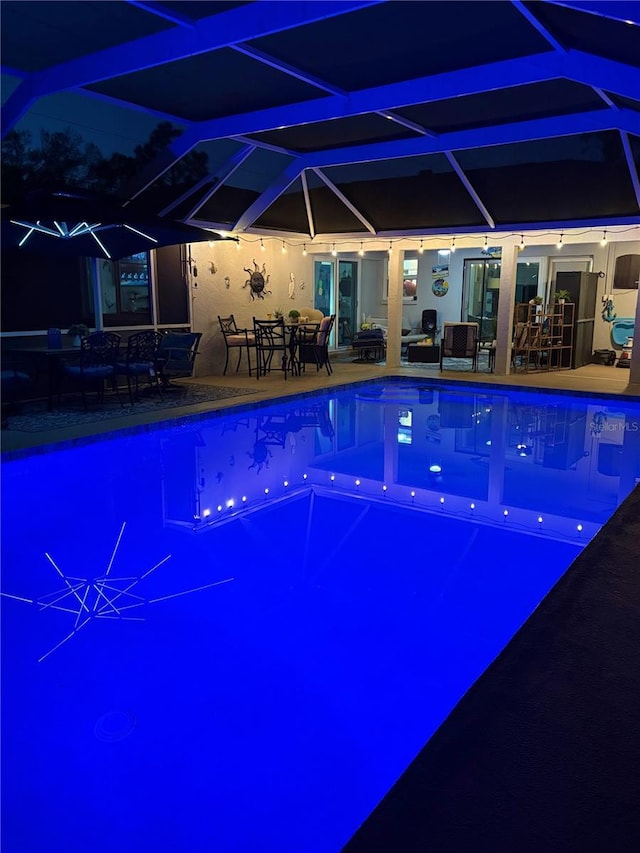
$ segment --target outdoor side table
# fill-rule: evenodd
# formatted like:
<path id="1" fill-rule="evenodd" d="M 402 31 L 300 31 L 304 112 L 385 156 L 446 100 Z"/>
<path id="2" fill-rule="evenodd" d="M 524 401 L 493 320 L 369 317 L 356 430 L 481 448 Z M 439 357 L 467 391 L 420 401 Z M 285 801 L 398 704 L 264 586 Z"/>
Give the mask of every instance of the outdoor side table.
<path id="1" fill-rule="evenodd" d="M 432 345 L 428 346 L 414 343 L 408 345 L 407 352 L 407 358 L 409 363 L 423 363 L 438 364 L 440 360 L 440 345 Z"/>

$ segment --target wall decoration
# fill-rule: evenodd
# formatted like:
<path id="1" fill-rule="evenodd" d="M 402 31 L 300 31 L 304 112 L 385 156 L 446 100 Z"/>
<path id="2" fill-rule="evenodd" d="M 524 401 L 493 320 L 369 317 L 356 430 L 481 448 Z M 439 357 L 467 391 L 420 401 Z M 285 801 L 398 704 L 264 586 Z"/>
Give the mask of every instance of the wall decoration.
<path id="1" fill-rule="evenodd" d="M 289 285 L 288 294 L 290 299 L 294 299 L 295 295 L 295 288 L 296 284 L 295 275 L 292 271 L 289 276 Z"/>
<path id="2" fill-rule="evenodd" d="M 229 276 L 225 276 L 224 280 L 226 289 L 230 289 L 230 287 L 231 281 Z"/>
<path id="3" fill-rule="evenodd" d="M 253 259 L 254 270 L 247 268 L 243 269 L 251 276 L 246 281 L 242 288 L 250 287 L 251 300 L 255 300 L 257 298 L 264 299 L 265 294 L 270 294 L 273 292 L 265 289 L 271 276 L 266 274 L 266 265 L 263 264 L 262 270 Z"/>
<path id="4" fill-rule="evenodd" d="M 444 264 L 438 264 L 432 266 L 432 278 L 447 278 L 449 275 L 449 264 L 448 263 Z"/>
<path id="5" fill-rule="evenodd" d="M 613 289 L 637 290 L 640 284 L 640 255 L 634 254 L 620 255 L 616 260 L 614 276 Z"/>
<path id="6" fill-rule="evenodd" d="M 449 284 L 447 280 L 441 277 L 434 280 L 432 286 L 432 291 L 434 295 L 438 297 L 442 297 L 446 295 L 449 288 Z"/>

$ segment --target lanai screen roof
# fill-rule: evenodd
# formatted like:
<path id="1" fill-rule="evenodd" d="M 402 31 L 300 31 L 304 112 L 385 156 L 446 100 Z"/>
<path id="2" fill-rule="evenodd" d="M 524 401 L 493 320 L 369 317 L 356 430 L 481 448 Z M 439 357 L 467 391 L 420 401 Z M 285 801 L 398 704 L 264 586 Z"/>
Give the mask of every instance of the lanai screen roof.
<path id="1" fill-rule="evenodd" d="M 223 2 L 159 0 L 155 2 L 31 2 L 3 0 L 1 9 L 3 99 L 2 130 L 70 127 L 108 152 L 143 144 L 153 126 L 168 121 L 181 132 L 161 154 L 129 180 L 123 195 L 155 212 L 211 228 L 283 236 L 389 236 L 624 225 L 640 220 L 640 3 L 609 0 L 550 2 L 521 0 L 404 2 L 400 0 L 346 0 Z M 200 169 L 196 178 L 180 164 L 196 152 Z"/>

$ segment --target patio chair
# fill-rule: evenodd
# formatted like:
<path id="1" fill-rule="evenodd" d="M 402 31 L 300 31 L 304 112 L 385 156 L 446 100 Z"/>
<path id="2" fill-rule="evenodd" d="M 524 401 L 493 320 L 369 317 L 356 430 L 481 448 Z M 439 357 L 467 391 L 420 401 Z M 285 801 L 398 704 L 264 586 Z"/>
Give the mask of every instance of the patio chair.
<path id="1" fill-rule="evenodd" d="M 335 313 L 323 318 L 317 330 L 310 333 L 300 330 L 298 339 L 297 356 L 299 366 L 303 371 L 306 364 L 315 364 L 318 372 L 324 365 L 329 375 L 333 372 L 329 356 L 328 346 L 335 319 Z"/>
<path id="2" fill-rule="evenodd" d="M 26 358 L 13 354 L 2 355 L 2 361 L 0 382 L 1 424 L 3 429 L 9 425 L 9 416 L 14 413 L 23 399 L 28 396 L 35 384 L 35 378 L 33 372 L 33 366 Z"/>
<path id="3" fill-rule="evenodd" d="M 443 358 L 462 359 L 470 359 L 472 363 L 472 370 L 477 371 L 478 338 L 479 330 L 478 324 L 465 322 L 455 323 L 448 323 L 444 322 L 440 354 L 440 371 L 443 371 Z"/>
<path id="4" fill-rule="evenodd" d="M 163 336 L 160 332 L 149 330 L 131 334 L 127 342 L 127 347 L 124 359 L 116 361 L 116 374 L 126 376 L 130 403 L 134 405 L 134 385 L 135 387 L 135 396 L 138 397 L 140 377 L 146 376 L 150 387 L 155 386 L 162 401 L 162 391 L 156 367 L 156 358 L 159 345 Z"/>
<path id="5" fill-rule="evenodd" d="M 271 372 L 274 356 L 276 357 L 277 369 L 282 370 L 286 381 L 290 360 L 290 352 L 283 319 L 265 320 L 254 318 L 253 318 L 256 347 L 256 377 L 259 378 Z"/>
<path id="6" fill-rule="evenodd" d="M 230 349 L 238 349 L 238 359 L 235 373 L 239 371 L 243 350 L 246 350 L 249 376 L 252 376 L 251 358 L 250 351 L 256 348 L 256 341 L 254 331 L 244 328 L 238 328 L 233 313 L 227 317 L 222 317 L 218 314 L 218 320 L 225 344 L 226 350 L 225 367 L 224 365 L 223 376 L 227 373 Z"/>
<path id="7" fill-rule="evenodd" d="M 193 374 L 194 364 L 202 334 L 198 332 L 181 333 L 167 332 L 162 337 L 156 353 L 156 368 L 164 391 L 169 388 L 172 380 L 179 378 L 190 378 Z"/>
<path id="8" fill-rule="evenodd" d="M 104 398 L 105 380 L 109 380 L 121 406 L 123 405 L 120 395 L 117 381 L 116 364 L 119 351 L 121 336 L 114 332 L 98 331 L 82 338 L 77 359 L 63 361 L 61 365 L 62 377 L 73 379 L 79 384 L 85 409 L 88 409 L 86 391 L 96 391 L 98 402 L 102 402 Z M 62 387 L 62 382 L 58 390 L 58 399 L 60 399 Z"/>

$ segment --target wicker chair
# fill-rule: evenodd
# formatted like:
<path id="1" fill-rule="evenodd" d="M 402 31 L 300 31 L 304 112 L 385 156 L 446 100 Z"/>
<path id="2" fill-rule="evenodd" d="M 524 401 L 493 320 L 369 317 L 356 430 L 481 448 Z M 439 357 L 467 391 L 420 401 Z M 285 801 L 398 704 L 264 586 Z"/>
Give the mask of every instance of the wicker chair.
<path id="1" fill-rule="evenodd" d="M 477 323 L 448 323 L 444 322 L 440 354 L 440 371 L 443 371 L 443 358 L 470 359 L 472 363 L 472 370 L 477 371 L 478 339 L 479 330 Z"/>

